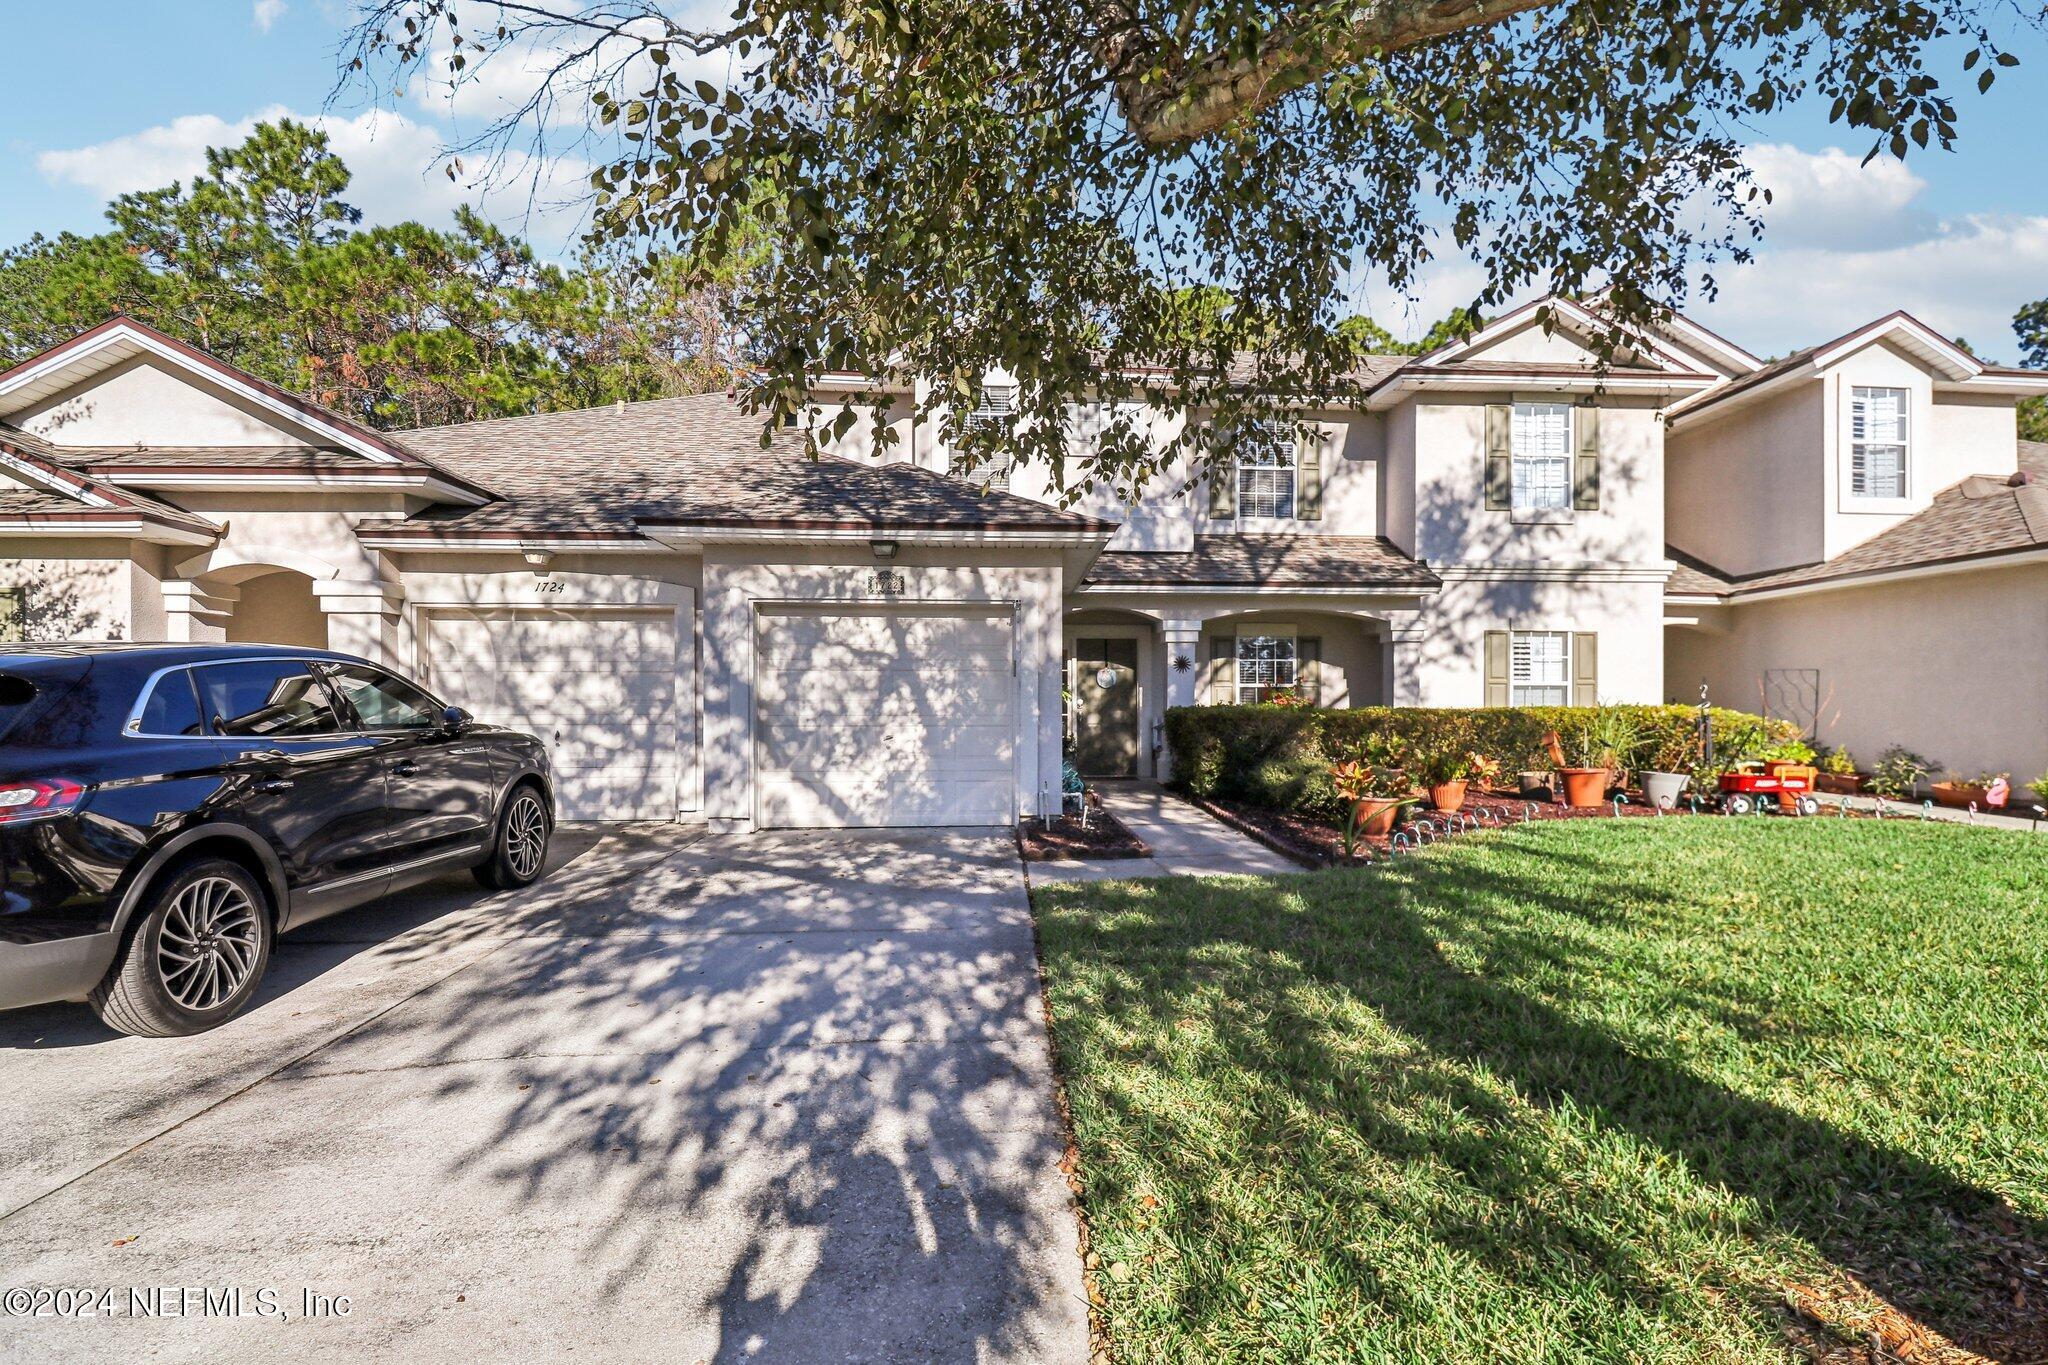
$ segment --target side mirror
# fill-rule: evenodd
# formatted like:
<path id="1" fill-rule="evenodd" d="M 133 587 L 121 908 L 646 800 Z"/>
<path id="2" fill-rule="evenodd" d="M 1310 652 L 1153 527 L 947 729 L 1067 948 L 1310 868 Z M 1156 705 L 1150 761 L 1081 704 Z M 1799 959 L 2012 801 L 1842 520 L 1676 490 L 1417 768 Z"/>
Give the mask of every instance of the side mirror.
<path id="1" fill-rule="evenodd" d="M 470 724 L 473 720 L 472 714 L 463 708 L 456 706 L 448 706 L 443 713 L 443 722 L 445 727 L 451 730 L 459 730 Z"/>

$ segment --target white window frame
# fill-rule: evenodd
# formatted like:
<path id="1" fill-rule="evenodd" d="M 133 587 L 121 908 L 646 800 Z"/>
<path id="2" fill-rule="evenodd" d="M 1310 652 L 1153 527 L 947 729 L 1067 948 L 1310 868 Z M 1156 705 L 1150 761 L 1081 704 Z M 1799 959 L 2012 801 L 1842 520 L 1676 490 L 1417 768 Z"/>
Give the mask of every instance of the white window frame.
<path id="1" fill-rule="evenodd" d="M 1299 516 L 1299 451 L 1294 429 L 1289 423 L 1266 422 L 1243 427 L 1234 443 L 1235 517 L 1239 523 L 1270 525 L 1295 522 Z M 1284 506 L 1284 511 L 1255 512 L 1250 510 L 1256 497 L 1275 510 Z"/>
<path id="2" fill-rule="evenodd" d="M 1573 677 L 1573 632 L 1560 629 L 1516 629 L 1509 631 L 1509 705 L 1514 706 L 1562 706 L 1571 704 Z M 1522 647 L 1525 641 L 1532 644 L 1539 639 L 1557 642 L 1557 680 L 1535 678 L 1532 666 L 1535 662 L 1533 655 Z M 1540 689 L 1546 694 L 1556 693 L 1557 700 L 1527 695 Z"/>
<path id="3" fill-rule="evenodd" d="M 1915 457 L 1912 450 L 1914 389 L 1896 384 L 1849 384 L 1844 408 L 1840 502 L 1844 510 L 1890 512 L 1910 509 Z M 1867 464 L 1872 451 L 1896 450 L 1898 464 L 1895 491 L 1875 493 L 1856 490 L 1858 464 Z M 1866 407 L 1871 398 L 1879 394 L 1897 396 L 1897 418 L 1892 440 L 1875 440 Z"/>
<path id="4" fill-rule="evenodd" d="M 1235 639 L 1233 650 L 1233 699 L 1240 705 L 1270 700 L 1272 693 L 1293 691 L 1300 682 L 1300 658 L 1298 637 L 1291 631 L 1273 631 L 1254 634 L 1240 634 Z M 1270 657 L 1262 660 L 1248 657 L 1248 647 L 1262 643 L 1275 647 Z M 1261 681 L 1256 675 L 1249 683 L 1246 678 L 1246 665 L 1252 663 L 1255 676 L 1261 665 L 1268 665 L 1269 680 Z M 1285 652 L 1282 658 L 1279 646 L 1284 646 Z"/>
<path id="5" fill-rule="evenodd" d="M 1576 422 L 1573 406 L 1563 401 L 1517 399 L 1510 409 L 1510 494 L 1511 518 L 1529 523 L 1570 522 L 1574 514 L 1573 492 Z M 1523 442 L 1528 432 L 1524 420 L 1535 418 L 1540 412 L 1542 416 L 1562 415 L 1562 445 L 1557 452 L 1525 450 Z M 1533 492 L 1532 477 L 1537 471 L 1555 468 L 1555 489 L 1548 478 L 1544 480 L 1545 497 L 1525 496 Z"/>

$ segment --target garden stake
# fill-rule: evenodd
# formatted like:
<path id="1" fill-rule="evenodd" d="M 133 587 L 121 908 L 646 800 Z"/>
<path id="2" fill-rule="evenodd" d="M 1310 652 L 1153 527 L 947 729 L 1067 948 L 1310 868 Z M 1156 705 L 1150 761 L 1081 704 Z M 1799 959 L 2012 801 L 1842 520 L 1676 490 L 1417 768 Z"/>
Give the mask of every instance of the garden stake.
<path id="1" fill-rule="evenodd" d="M 1930 819 L 1933 811 L 1933 803 L 1931 799 L 1925 799 L 1922 803 L 1922 812 L 1920 818 L 1924 821 Z"/>
<path id="2" fill-rule="evenodd" d="M 1622 810 L 1623 798 L 1617 795 L 1613 800 L 1613 812 L 1615 818 L 1622 818 Z"/>
<path id="3" fill-rule="evenodd" d="M 1396 857 L 1409 847 L 1409 841 L 1406 833 L 1397 831 L 1390 842 L 1389 857 Z"/>
<path id="4" fill-rule="evenodd" d="M 1976 823 L 1978 808 L 1974 800 L 1969 803 L 1968 808 L 1967 822 L 1972 824 Z"/>
<path id="5" fill-rule="evenodd" d="M 1523 823 L 1529 823 L 1533 818 L 1534 807 L 1533 803 L 1525 803 L 1523 815 Z"/>

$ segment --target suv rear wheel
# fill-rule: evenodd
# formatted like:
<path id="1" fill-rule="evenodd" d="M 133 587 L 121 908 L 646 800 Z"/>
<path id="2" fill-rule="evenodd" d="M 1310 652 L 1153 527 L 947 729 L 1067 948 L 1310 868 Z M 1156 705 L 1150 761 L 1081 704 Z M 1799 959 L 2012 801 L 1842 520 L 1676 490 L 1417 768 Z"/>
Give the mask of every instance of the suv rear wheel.
<path id="1" fill-rule="evenodd" d="M 212 1029 L 238 1013 L 253 995 L 267 967 L 275 932 L 263 893 L 245 868 L 224 859 L 210 858 L 187 864 L 161 877 L 145 896 L 137 927 L 90 1000 L 102 1021 L 119 1032 L 142 1036 L 180 1036 Z"/>

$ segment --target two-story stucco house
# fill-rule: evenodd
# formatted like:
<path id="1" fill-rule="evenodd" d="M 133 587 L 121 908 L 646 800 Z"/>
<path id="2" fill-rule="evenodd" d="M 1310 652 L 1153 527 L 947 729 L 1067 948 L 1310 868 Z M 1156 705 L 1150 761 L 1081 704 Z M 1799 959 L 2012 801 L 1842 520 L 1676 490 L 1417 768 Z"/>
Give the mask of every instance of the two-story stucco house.
<path id="1" fill-rule="evenodd" d="M 1001 823 L 1056 807 L 1065 743 L 1089 773 L 1159 774 L 1165 707 L 1302 693 L 1328 705 L 1463 705 L 1665 699 L 1709 678 L 1720 701 L 1757 705 L 1752 673 L 1843 668 L 1822 644 L 1779 663 L 1784 642 L 1858 636 L 1778 625 L 1785 598 L 1749 595 L 1764 576 L 1847 561 L 1863 547 L 1998 503 L 1969 490 L 2018 468 L 2011 404 L 2048 377 L 1982 367 L 1934 337 L 1925 355 L 1886 333 L 1837 357 L 1840 345 L 1770 366 L 1682 318 L 1600 364 L 1598 316 L 1554 300 L 1546 328 L 1533 304 L 1432 355 L 1368 361 L 1362 407 L 1304 413 L 1304 424 L 1239 434 L 1231 461 L 1184 493 L 1191 469 L 1168 470 L 1134 507 L 1093 494 L 1062 510 L 1034 469 L 957 471 L 906 391 L 848 375 L 820 389 L 821 414 L 850 398 L 869 417 L 816 461 L 789 430 L 762 449 L 759 423 L 719 394 L 390 434 L 371 431 L 132 321 L 118 318 L 0 375 L 0 634 L 331 645 L 404 667 L 479 716 L 537 731 L 550 743 L 567 818 L 686 818 L 725 827 Z M 2036 619 L 2029 676 L 2009 652 L 1986 686 L 2039 688 L 2048 649 Z M 1886 511 L 1839 510 L 1838 478 L 1894 483 Z M 1925 366 L 1922 380 L 1863 377 L 1867 351 Z M 1800 468 L 1827 492 L 1809 529 L 1795 504 Z M 1996 512 L 2008 541 L 2034 505 L 2020 488 Z M 1893 410 L 1909 414 L 1904 455 L 1879 449 Z M 1778 412 L 1811 379 L 1813 423 Z M 1163 440 L 1202 413 L 1146 413 Z M 1926 671 L 1928 646 L 1893 637 L 1896 653 Z M 2011 611 L 2040 610 L 2038 579 Z M 1907 392 L 1896 410 L 1864 391 Z"/>

